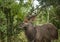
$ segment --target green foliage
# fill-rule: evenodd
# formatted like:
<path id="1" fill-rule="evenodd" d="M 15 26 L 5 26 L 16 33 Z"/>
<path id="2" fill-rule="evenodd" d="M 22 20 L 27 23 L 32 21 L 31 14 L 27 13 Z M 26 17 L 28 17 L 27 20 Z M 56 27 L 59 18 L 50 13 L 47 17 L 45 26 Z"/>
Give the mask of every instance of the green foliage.
<path id="1" fill-rule="evenodd" d="M 12 39 L 12 36 L 14 36 L 13 39 L 17 39 L 15 40 L 16 42 L 20 42 L 21 41 L 21 42 L 27 42 L 27 39 L 23 30 L 20 30 L 19 25 L 20 23 L 22 23 L 27 15 L 27 16 L 30 15 L 30 13 L 32 14 L 33 12 L 32 12 L 35 9 L 32 7 L 33 0 L 27 0 L 27 2 L 26 3 L 24 3 L 24 0 L 19 0 L 20 2 L 18 3 L 16 2 L 16 0 L 0 0 L 0 32 L 2 32 L 3 34 L 0 34 L 4 36 L 1 36 L 2 38 L 8 39 L 8 38 L 10 38 L 9 40 L 11 40 Z M 60 28 L 60 5 L 59 4 L 60 1 L 59 0 L 56 0 L 54 1 L 54 0 L 38 0 L 40 4 L 39 6 L 41 6 L 42 8 L 40 8 L 36 10 L 38 11 L 37 14 L 38 14 L 35 21 L 34 22 L 35 25 L 38 25 L 38 24 L 43 24 L 48 22 L 50 22 L 56 25 L 56 27 Z M 4 41 L 4 39 L 1 39 L 2 41 Z M 59 35 L 60 35 L 60 31 L 59 31 Z M 60 39 L 58 40 L 58 42 L 60 41 Z M 10 36 L 10 37 L 7 37 L 7 36 Z M 7 33 L 9 34 L 7 35 Z M 45 6 L 44 3 L 45 3 Z M 29 13 L 29 12 L 31 12 Z M 7 31 L 9 31 L 7 32 Z M 10 34 L 12 34 L 10 35 Z M 5 40 L 5 41 L 7 41 Z M 39 13 L 38 12 L 39 12 Z M 11 38 L 10 37 L 11 37 Z M 12 41 L 13 41 L 13 40 Z"/>

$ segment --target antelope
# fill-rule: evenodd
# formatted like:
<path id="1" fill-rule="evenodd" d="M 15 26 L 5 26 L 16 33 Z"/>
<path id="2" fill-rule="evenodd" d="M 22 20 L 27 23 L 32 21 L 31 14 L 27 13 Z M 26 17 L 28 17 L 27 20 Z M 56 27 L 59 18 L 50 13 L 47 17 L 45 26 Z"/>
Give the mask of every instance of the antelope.
<path id="1" fill-rule="evenodd" d="M 27 21 L 27 20 L 23 22 L 20 26 L 21 27 L 25 30 L 25 35 L 27 36 L 28 40 L 28 42 L 51 42 L 50 35 L 49 31 L 41 26 L 35 26 L 30 22 L 32 21 Z M 32 20 L 32 19 L 31 18 L 31 20 Z"/>
<path id="2" fill-rule="evenodd" d="M 33 23 L 24 23 L 21 25 L 22 27 L 25 31 L 25 33 L 27 37 L 29 42 L 51 42 L 50 35 L 49 31 L 41 26 L 37 26 L 35 27 L 31 24 Z"/>
<path id="3" fill-rule="evenodd" d="M 48 30 L 50 34 L 51 40 L 55 40 L 58 39 L 58 30 L 57 27 L 51 23 L 47 23 L 40 26 L 35 26 L 37 28 L 37 27 L 40 27 L 41 28 L 42 27 L 44 29 Z M 29 21 L 31 21 L 31 22 L 34 21 L 37 15 L 37 14 L 34 14 L 33 16 L 31 16 L 31 18 L 29 18 L 30 20 Z M 35 16 L 33 17 L 33 16 Z"/>
<path id="4" fill-rule="evenodd" d="M 36 15 L 34 16 L 29 17 L 31 18 L 26 18 L 24 21 L 20 26 L 21 27 L 25 30 L 25 35 L 27 36 L 28 40 L 28 42 L 51 42 L 51 40 L 59 39 L 58 38 L 58 31 L 56 27 L 51 23 L 44 24 L 41 26 L 34 26 L 32 23 L 32 21 L 34 21 Z"/>

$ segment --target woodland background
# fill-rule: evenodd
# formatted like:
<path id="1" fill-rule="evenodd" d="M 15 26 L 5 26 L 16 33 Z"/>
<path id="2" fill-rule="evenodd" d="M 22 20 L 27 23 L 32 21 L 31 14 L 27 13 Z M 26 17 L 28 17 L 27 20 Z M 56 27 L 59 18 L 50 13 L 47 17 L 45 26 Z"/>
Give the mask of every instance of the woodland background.
<path id="1" fill-rule="evenodd" d="M 37 12 L 36 13 L 38 14 L 35 21 L 33 22 L 35 26 L 36 25 L 47 23 L 52 23 L 58 28 L 59 36 L 58 42 L 60 41 L 60 29 L 59 31 L 60 27 L 60 0 L 37 0 L 38 2 L 39 4 L 34 7 L 33 2 L 34 4 L 34 0 L 26 0 L 28 1 L 24 0 L 0 0 L 0 42 L 27 42 L 27 39 L 24 33 L 24 30 L 21 30 L 19 27 L 19 25 L 22 21 L 23 23 L 24 18 L 28 15 L 32 15 L 30 14 L 34 12 L 31 11 L 34 11 L 36 9 Z M 36 0 L 35 0 L 35 1 L 36 1 Z"/>

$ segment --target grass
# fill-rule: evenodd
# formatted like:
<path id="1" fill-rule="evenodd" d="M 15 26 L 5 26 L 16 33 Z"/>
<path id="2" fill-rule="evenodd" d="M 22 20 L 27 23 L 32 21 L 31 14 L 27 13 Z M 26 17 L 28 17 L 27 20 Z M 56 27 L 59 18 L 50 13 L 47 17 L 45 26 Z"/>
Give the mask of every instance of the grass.
<path id="1" fill-rule="evenodd" d="M 60 42 L 60 28 L 58 31 L 58 38 L 57 42 Z"/>
<path id="2" fill-rule="evenodd" d="M 58 31 L 58 40 L 54 40 L 54 42 L 60 42 L 60 28 Z"/>

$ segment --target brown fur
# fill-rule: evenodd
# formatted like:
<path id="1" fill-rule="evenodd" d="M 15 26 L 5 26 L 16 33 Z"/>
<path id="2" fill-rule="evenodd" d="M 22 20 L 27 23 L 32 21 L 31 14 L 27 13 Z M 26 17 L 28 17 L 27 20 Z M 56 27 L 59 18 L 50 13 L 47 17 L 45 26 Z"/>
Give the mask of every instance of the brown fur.
<path id="1" fill-rule="evenodd" d="M 58 39 L 58 28 L 57 30 L 56 26 L 52 25 L 54 24 L 48 23 L 41 26 L 44 28 L 47 28 L 50 34 L 51 37 L 51 41 L 52 40 Z M 44 26 L 46 27 L 43 27 Z"/>
<path id="2" fill-rule="evenodd" d="M 29 41 L 30 42 L 51 42 L 51 37 L 50 39 L 51 35 L 50 37 L 50 31 L 49 33 L 48 27 L 44 26 L 46 25 L 39 26 L 35 26 L 35 27 L 30 23 L 24 23 L 26 24 L 22 25 L 25 31 L 25 33 Z"/>
<path id="3" fill-rule="evenodd" d="M 51 39 L 53 42 L 54 42 L 55 39 L 56 41 L 57 42 L 58 38 L 58 29 L 56 28 L 57 27 L 52 24 L 46 24 L 46 26 L 50 29 L 48 29 L 50 33 Z"/>
<path id="4" fill-rule="evenodd" d="M 37 32 L 36 31 L 35 42 L 51 42 L 49 30 L 48 32 L 47 28 L 42 28 L 45 26 L 37 26 L 35 27 Z"/>
<path id="5" fill-rule="evenodd" d="M 49 23 L 45 24 L 41 26 L 36 26 L 34 27 L 32 23 L 28 22 L 24 22 L 22 25 L 23 29 L 24 27 L 25 33 L 29 41 L 30 42 L 51 42 L 51 40 L 59 39 L 58 38 L 58 30 L 57 29 L 53 24 Z"/>
<path id="6" fill-rule="evenodd" d="M 38 34 L 37 34 L 37 37 L 39 33 L 41 33 L 41 31 L 44 32 L 44 34 L 41 34 L 42 36 L 41 37 L 43 37 L 43 35 L 45 35 L 46 34 L 45 39 L 46 37 L 50 38 L 50 40 L 55 40 L 58 39 L 58 29 L 53 24 L 50 23 L 44 24 L 42 26 L 36 26 L 37 29 L 38 29 L 37 31 L 39 30 L 40 32 L 37 32 Z M 41 30 L 41 28 L 43 29 Z M 49 35 L 51 36 L 49 37 Z M 39 29 L 40 28 L 40 29 Z M 48 31 L 47 31 L 48 30 Z M 39 38 L 38 39 L 39 39 Z"/>

